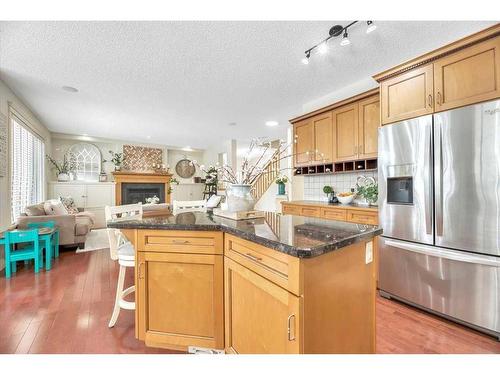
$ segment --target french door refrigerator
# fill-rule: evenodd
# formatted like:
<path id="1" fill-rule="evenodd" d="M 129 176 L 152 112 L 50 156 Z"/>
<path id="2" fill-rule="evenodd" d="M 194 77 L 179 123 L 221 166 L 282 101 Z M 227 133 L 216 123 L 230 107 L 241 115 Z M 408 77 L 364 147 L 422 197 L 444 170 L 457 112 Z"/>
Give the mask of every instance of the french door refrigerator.
<path id="1" fill-rule="evenodd" d="M 383 296 L 398 299 L 460 322 L 500 338 L 500 100 L 498 100 L 452 110 L 383 126 L 379 131 L 379 220 L 384 232 L 379 242 L 380 258 L 379 288 Z"/>

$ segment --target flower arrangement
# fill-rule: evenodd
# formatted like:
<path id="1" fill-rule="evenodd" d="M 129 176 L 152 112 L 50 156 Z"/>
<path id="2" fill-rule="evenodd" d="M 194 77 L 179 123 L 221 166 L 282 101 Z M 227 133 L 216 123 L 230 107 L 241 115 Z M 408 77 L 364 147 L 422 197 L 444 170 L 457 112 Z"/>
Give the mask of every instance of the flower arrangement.
<path id="1" fill-rule="evenodd" d="M 275 183 L 279 185 L 282 184 L 286 184 L 288 181 L 288 177 L 283 175 L 276 177 Z"/>
<path id="2" fill-rule="evenodd" d="M 109 161 L 114 164 L 116 172 L 117 170 L 118 172 L 121 168 L 122 163 L 124 162 L 126 158 L 125 157 L 123 154 L 124 153 L 116 153 L 111 150 L 109 150 L 110 156 L 111 154 L 111 158 Z M 106 160 L 103 161 L 106 162 Z"/>
<path id="3" fill-rule="evenodd" d="M 67 157 L 67 155 L 64 155 L 63 160 L 60 162 L 57 161 L 50 156 L 46 154 L 46 159 L 52 164 L 53 168 L 57 170 L 57 174 L 67 174 L 71 172 L 73 168 L 72 169 L 71 164 Z"/>

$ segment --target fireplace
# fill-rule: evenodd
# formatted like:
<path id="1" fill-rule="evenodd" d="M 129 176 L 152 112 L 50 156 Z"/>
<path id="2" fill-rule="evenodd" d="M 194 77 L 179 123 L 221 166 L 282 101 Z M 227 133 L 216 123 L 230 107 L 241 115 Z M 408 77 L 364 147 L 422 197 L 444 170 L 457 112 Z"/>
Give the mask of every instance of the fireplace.
<path id="1" fill-rule="evenodd" d="M 155 196 L 159 198 L 159 203 L 165 203 L 165 184 L 159 183 L 121 183 L 121 190 L 122 204 L 147 203 L 146 200 L 147 198 L 151 198 Z"/>

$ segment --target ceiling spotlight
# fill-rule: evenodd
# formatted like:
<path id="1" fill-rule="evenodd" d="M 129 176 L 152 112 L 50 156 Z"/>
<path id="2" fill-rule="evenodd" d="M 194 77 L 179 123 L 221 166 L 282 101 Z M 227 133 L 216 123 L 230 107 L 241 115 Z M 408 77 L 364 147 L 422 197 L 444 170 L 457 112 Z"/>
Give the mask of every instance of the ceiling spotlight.
<path id="1" fill-rule="evenodd" d="M 266 121 L 265 124 L 266 126 L 273 127 L 278 125 L 280 124 L 276 121 L 272 120 L 268 121 Z"/>
<path id="2" fill-rule="evenodd" d="M 351 43 L 349 39 L 348 40 L 348 36 L 347 29 L 345 29 L 342 39 L 340 43 L 341 46 L 346 46 L 350 44 Z"/>
<path id="3" fill-rule="evenodd" d="M 62 89 L 69 92 L 75 93 L 79 91 L 79 90 L 73 87 L 69 86 L 62 86 Z"/>
<path id="4" fill-rule="evenodd" d="M 307 51 L 305 57 L 301 60 L 303 64 L 307 65 L 309 64 L 310 52 L 311 51 Z"/>
<path id="5" fill-rule="evenodd" d="M 320 54 L 324 54 L 328 51 L 328 47 L 326 41 L 322 42 L 318 47 L 318 51 Z"/>
<path id="6" fill-rule="evenodd" d="M 374 31 L 375 29 L 376 31 L 377 26 L 372 22 L 374 21 L 367 21 L 367 26 L 366 33 L 368 34 Z"/>

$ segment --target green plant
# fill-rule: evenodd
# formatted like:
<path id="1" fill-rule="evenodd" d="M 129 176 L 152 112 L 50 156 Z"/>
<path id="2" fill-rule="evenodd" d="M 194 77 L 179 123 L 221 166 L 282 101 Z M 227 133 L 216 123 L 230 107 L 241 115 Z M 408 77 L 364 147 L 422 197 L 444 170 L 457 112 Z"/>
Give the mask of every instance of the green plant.
<path id="1" fill-rule="evenodd" d="M 123 153 L 116 153 L 111 150 L 109 150 L 109 152 L 112 158 L 109 161 L 113 163 L 115 166 L 120 167 L 121 165 L 125 160 L 126 159 Z M 106 160 L 103 161 L 106 162 Z"/>
<path id="2" fill-rule="evenodd" d="M 370 183 L 365 185 L 357 187 L 357 194 L 368 201 L 370 203 L 374 204 L 378 199 L 378 184 L 376 183 Z"/>
<path id="3" fill-rule="evenodd" d="M 288 180 L 287 176 L 281 175 L 283 176 L 278 176 L 275 181 L 276 184 L 285 184 L 289 181 Z"/>
<path id="4" fill-rule="evenodd" d="M 173 176 L 170 180 L 170 183 L 168 189 L 167 194 L 171 194 L 173 190 L 171 186 L 173 184 L 179 185 L 179 181 L 174 177 Z"/>
<path id="5" fill-rule="evenodd" d="M 329 195 L 333 193 L 334 191 L 332 187 L 327 185 L 323 187 L 323 192 L 327 195 Z"/>
<path id="6" fill-rule="evenodd" d="M 64 161 L 59 162 L 54 159 L 50 156 L 46 155 L 47 160 L 53 165 L 54 169 L 56 169 L 58 174 L 67 174 L 72 170 L 71 165 L 66 155 L 64 155 L 63 160 Z"/>

